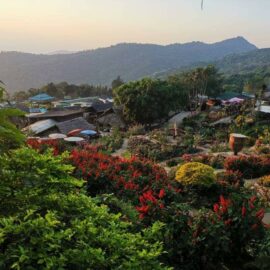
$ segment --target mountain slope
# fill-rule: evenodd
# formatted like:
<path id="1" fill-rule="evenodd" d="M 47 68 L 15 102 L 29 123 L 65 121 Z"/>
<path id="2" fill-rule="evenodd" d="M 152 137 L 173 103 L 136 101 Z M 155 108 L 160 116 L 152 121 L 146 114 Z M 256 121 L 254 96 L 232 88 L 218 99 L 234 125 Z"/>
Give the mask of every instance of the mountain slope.
<path id="1" fill-rule="evenodd" d="M 115 78 L 119 75 L 126 81 L 133 80 L 159 72 L 166 70 L 180 68 L 198 62 L 215 61 L 231 54 L 242 53 L 256 50 L 257 48 L 241 37 L 235 38 L 212 44 L 207 44 L 200 42 L 194 42 L 183 44 L 174 44 L 165 46 L 149 44 L 120 44 L 106 48 L 69 54 L 45 55 L 40 55 L 12 52 L 4 52 L 0 53 L 0 77 L 7 85 L 9 91 L 25 90 L 32 87 L 39 87 L 49 82 L 55 82 L 66 81 L 70 83 L 80 84 L 84 83 L 108 85 Z"/>
<path id="2" fill-rule="evenodd" d="M 214 62 L 214 63 L 220 70 L 222 72 L 228 75 L 235 74 L 242 74 L 253 73 L 257 71 L 255 70 L 265 70 L 270 69 L 270 49 L 260 49 L 258 50 L 253 51 L 246 53 L 239 54 L 237 55 L 233 55 L 225 57 L 221 60 Z"/>

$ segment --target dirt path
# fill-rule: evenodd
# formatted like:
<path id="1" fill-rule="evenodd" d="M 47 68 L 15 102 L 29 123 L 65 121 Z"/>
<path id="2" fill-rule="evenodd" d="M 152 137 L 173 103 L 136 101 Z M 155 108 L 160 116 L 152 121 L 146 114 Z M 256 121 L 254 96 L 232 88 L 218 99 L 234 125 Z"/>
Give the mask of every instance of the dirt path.
<path id="1" fill-rule="evenodd" d="M 114 156 L 120 156 L 120 157 L 127 151 L 128 145 L 128 139 L 126 138 L 124 138 L 123 144 L 121 148 L 111 155 Z"/>
<path id="2" fill-rule="evenodd" d="M 182 112 L 178 114 L 171 118 L 168 122 L 170 124 L 174 124 L 176 123 L 177 125 L 181 125 L 184 119 L 185 118 L 189 116 L 191 116 L 192 113 L 190 112 Z"/>

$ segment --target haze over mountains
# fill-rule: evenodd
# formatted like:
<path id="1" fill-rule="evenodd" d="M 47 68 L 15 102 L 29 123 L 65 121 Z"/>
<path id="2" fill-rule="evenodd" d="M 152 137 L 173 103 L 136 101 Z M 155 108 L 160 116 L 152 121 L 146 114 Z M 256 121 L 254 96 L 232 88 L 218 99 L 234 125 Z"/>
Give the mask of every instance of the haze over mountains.
<path id="1" fill-rule="evenodd" d="M 58 82 L 65 81 L 69 83 L 80 84 L 88 83 L 93 84 L 110 85 L 111 81 L 119 75 L 126 81 L 135 80 L 145 76 L 150 76 L 157 73 L 172 69 L 177 69 L 194 64 L 198 62 L 210 62 L 217 61 L 227 56 L 234 54 L 239 54 L 257 51 L 257 47 L 241 37 L 238 37 L 211 44 L 199 42 L 194 42 L 183 44 L 174 44 L 165 46 L 150 44 L 145 44 L 123 43 L 111 47 L 73 53 L 66 53 L 42 55 L 16 52 L 4 52 L 0 53 L 0 78 L 7 84 L 7 89 L 11 92 L 22 90 L 26 90 L 33 87 L 37 88 L 50 82 Z"/>

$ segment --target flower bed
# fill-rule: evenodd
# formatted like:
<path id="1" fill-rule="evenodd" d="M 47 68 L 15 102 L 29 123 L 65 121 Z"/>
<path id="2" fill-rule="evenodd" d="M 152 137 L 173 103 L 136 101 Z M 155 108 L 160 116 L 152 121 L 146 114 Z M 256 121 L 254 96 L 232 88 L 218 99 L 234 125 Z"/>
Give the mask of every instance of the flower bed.
<path id="1" fill-rule="evenodd" d="M 254 155 L 250 156 L 243 156 L 229 157 L 225 160 L 224 167 L 228 170 L 234 171 L 238 171 L 242 173 L 244 178 L 249 179 L 256 178 L 264 176 L 268 174 L 270 174 L 270 158 L 267 156 L 259 156 Z"/>
<path id="2" fill-rule="evenodd" d="M 170 200 L 173 193 L 178 191 L 169 180 L 166 171 L 161 167 L 147 160 L 140 160 L 136 158 L 129 159 L 122 159 L 118 157 L 114 157 L 94 151 L 95 149 L 90 150 L 88 145 L 88 150 L 82 150 L 74 149 L 71 154 L 71 162 L 76 168 L 74 173 L 77 177 L 81 177 L 87 181 L 87 191 L 91 196 L 95 196 L 99 194 L 112 193 L 123 200 L 130 201 L 136 208 L 142 218 L 148 215 L 152 215 L 156 213 L 156 208 L 163 209 L 164 207 L 164 200 Z"/>

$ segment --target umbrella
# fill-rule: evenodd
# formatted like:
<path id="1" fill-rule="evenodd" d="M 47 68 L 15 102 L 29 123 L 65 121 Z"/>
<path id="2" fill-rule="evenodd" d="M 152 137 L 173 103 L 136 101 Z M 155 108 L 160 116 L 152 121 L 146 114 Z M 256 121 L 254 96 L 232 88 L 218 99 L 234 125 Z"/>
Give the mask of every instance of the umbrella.
<path id="1" fill-rule="evenodd" d="M 235 97 L 231 99 L 228 101 L 231 103 L 240 103 L 244 101 L 245 100 Z"/>
<path id="2" fill-rule="evenodd" d="M 80 137 L 68 137 L 63 139 L 66 140 L 64 141 L 70 142 L 77 143 L 75 142 L 80 142 L 84 141 L 84 139 Z"/>
<path id="3" fill-rule="evenodd" d="M 94 136 L 98 133 L 96 131 L 92 130 L 84 130 L 80 132 L 80 134 L 90 136 Z"/>
<path id="4" fill-rule="evenodd" d="M 67 137 L 65 134 L 57 133 L 52 133 L 54 134 L 50 134 L 49 137 L 49 138 L 54 139 L 63 139 Z"/>
<path id="5" fill-rule="evenodd" d="M 78 135 L 82 130 L 83 129 L 73 129 L 75 130 L 70 130 L 72 131 L 68 132 L 67 136 L 69 136 L 69 137 Z"/>

